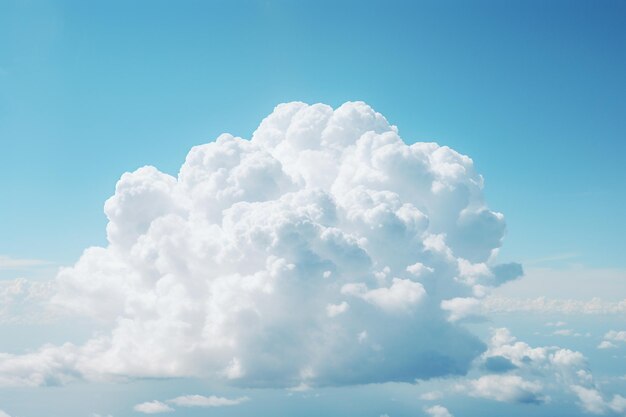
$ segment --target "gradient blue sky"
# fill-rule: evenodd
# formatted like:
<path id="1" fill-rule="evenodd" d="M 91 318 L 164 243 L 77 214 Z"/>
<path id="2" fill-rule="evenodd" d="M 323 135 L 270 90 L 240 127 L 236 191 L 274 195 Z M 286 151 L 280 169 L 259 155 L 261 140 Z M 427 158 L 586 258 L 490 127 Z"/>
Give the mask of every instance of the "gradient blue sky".
<path id="1" fill-rule="evenodd" d="M 578 298 L 624 299 L 626 210 L 626 2 L 620 1 L 246 1 L 0 1 L 0 255 L 16 259 L 39 259 L 50 263 L 51 268 L 0 269 L 0 278 L 51 278 L 53 268 L 74 263 L 85 247 L 106 244 L 104 206 L 121 174 L 149 164 L 175 176 L 191 146 L 211 141 L 224 131 L 247 138 L 276 104 L 296 100 L 338 106 L 348 100 L 364 100 L 396 126 L 406 142 L 434 141 L 470 156 L 486 181 L 485 194 L 490 207 L 505 214 L 508 231 L 500 260 L 523 262 L 531 282 L 503 289 L 502 296 L 521 294 L 531 298 L 578 285 L 567 278 L 579 276 L 584 288 L 598 288 Z M 128 386 L 90 384 L 66 387 L 0 389 L 0 408 L 18 417 L 35 417 L 48 408 L 69 416 L 132 415 L 132 405 L 145 400 L 164 399 L 204 389 L 231 396 L 249 395 L 252 401 L 225 411 L 218 410 L 205 415 L 382 415 L 424 415 L 416 389 L 399 384 L 331 389 L 316 393 L 287 395 L 284 391 L 239 391 L 193 380 L 138 381 Z M 618 390 L 625 386 L 609 378 L 626 374 L 623 347 L 611 358 L 595 349 L 604 332 L 626 326 L 620 315 L 574 318 L 554 313 L 527 318 L 508 312 L 476 326 L 488 338 L 488 326 L 506 326 L 532 345 L 568 344 L 545 329 L 544 322 L 563 320 L 577 323 L 576 332 L 593 332 L 593 338 L 570 343 L 588 355 L 591 363 Z M 482 415 L 578 416 L 579 408 L 568 398 L 542 406 L 494 403 L 452 395 L 445 405 L 458 417 L 466 406 Z M 23 327 L 4 324 L 1 351 L 19 351 L 49 341 L 61 344 L 72 331 L 82 341 L 92 327 L 37 326 Z M 564 289 L 560 298 L 577 298 Z M 190 409 L 188 416 L 205 414 Z"/>
<path id="2" fill-rule="evenodd" d="M 60 263 L 73 261 L 86 245 L 104 242 L 102 204 L 121 173 L 149 163 L 175 174 L 190 146 L 207 141 L 226 131 L 246 138 L 276 103 L 297 100 L 337 105 L 349 100 L 364 100 L 398 126 L 406 141 L 438 141 L 472 157 L 487 182 L 486 194 L 491 206 L 507 214 L 509 235 L 504 249 L 507 259 L 528 260 L 569 253 L 580 263 L 597 266 L 625 266 L 622 238 L 626 232 L 625 210 L 626 82 L 626 5 L 618 1 L 331 2 L 243 1 L 126 2 L 122 1 L 4 1 L 0 5 L 0 128 L 3 201 L 0 228 L 0 252 L 19 257 L 37 257 Z"/>

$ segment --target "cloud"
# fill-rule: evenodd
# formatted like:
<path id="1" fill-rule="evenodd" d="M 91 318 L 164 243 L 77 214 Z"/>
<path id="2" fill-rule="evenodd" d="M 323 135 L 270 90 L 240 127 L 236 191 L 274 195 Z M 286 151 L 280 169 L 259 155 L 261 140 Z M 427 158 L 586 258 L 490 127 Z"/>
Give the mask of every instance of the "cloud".
<path id="1" fill-rule="evenodd" d="M 593 414 L 604 414 L 609 411 L 616 413 L 623 413 L 626 409 L 626 398 L 620 395 L 614 395 L 610 401 L 605 400 L 601 392 L 595 388 L 591 388 L 578 385 L 572 385 L 571 387 L 572 391 L 576 394 L 580 402 L 581 407 L 586 411 Z"/>
<path id="2" fill-rule="evenodd" d="M 471 396 L 505 402 L 512 402 L 536 404 L 550 401 L 550 393 L 554 392 L 560 395 L 575 395 L 581 408 L 586 412 L 594 414 L 604 414 L 608 412 L 623 413 L 626 409 L 626 398 L 615 394 L 609 401 L 594 381 L 594 378 L 588 367 L 587 358 L 580 352 L 556 346 L 533 347 L 526 343 L 518 340 L 505 328 L 493 329 L 488 348 L 477 361 L 483 364 L 483 369 L 491 373 L 457 385 L 460 391 L 464 390 Z M 620 332 L 612 331 L 607 333 L 608 337 L 621 338 Z M 496 366 L 489 363 L 495 360 Z"/>
<path id="3" fill-rule="evenodd" d="M 29 280 L 22 278 L 0 281 L 0 323 L 9 324 L 22 324 L 50 322 L 58 318 L 62 313 L 59 309 L 55 309 L 47 303 L 50 297 L 54 295 L 55 291 L 54 283 L 51 281 L 41 281 Z"/>
<path id="4" fill-rule="evenodd" d="M 488 349 L 482 356 L 482 360 L 487 363 L 491 360 L 497 359 L 499 363 L 505 360 L 516 369 L 522 370 L 527 369 L 534 372 L 542 370 L 554 373 L 560 373 L 563 378 L 570 377 L 578 370 L 585 369 L 587 365 L 587 361 L 585 357 L 582 353 L 563 348 L 557 346 L 541 347 L 532 347 L 523 341 L 519 341 L 505 328 L 493 329 L 492 337 Z"/>
<path id="5" fill-rule="evenodd" d="M 390 287 L 385 287 L 369 290 L 364 283 L 355 283 L 345 284 L 341 290 L 342 294 L 358 297 L 380 308 L 389 312 L 401 312 L 410 310 L 412 306 L 416 305 L 425 297 L 426 293 L 422 284 L 406 279 L 394 278 Z"/>
<path id="6" fill-rule="evenodd" d="M 60 346 L 46 345 L 34 352 L 20 355 L 4 353 L 0 353 L 0 387 L 21 386 L 32 387 L 44 385 L 49 386 L 56 386 L 65 384 L 79 378 L 81 372 L 77 369 L 77 362 L 82 355 L 89 350 L 86 346 L 84 353 L 80 348 L 68 343 Z"/>
<path id="7" fill-rule="evenodd" d="M 535 267 L 525 269 L 524 279 L 513 281 L 499 287 L 493 291 L 495 296 L 507 298 L 532 300 L 544 297 L 548 300 L 574 300 L 580 302 L 588 302 L 590 293 L 602 300 L 618 303 L 626 298 L 626 289 L 623 284 L 626 274 L 626 269 L 596 268 L 585 267 L 580 264 L 560 267 Z M 577 285 L 572 285 L 573 281 Z"/>
<path id="8" fill-rule="evenodd" d="M 146 402 L 138 404 L 133 407 L 133 410 L 141 413 L 150 414 L 165 413 L 174 411 L 174 409 L 170 407 L 166 404 L 156 400 L 154 401 Z"/>
<path id="9" fill-rule="evenodd" d="M 543 394 L 542 396 L 543 385 L 537 381 L 528 381 L 516 375 L 486 375 L 470 382 L 470 390 L 469 392 L 471 396 L 489 399 L 502 402 L 535 403 L 541 403 L 545 401 Z"/>
<path id="10" fill-rule="evenodd" d="M 334 317 L 345 312 L 349 309 L 349 305 L 347 302 L 343 301 L 339 304 L 328 304 L 326 308 L 327 314 L 330 317 Z"/>
<path id="11" fill-rule="evenodd" d="M 10 415 L 2 410 L 0 410 L 0 417 L 11 417 Z"/>
<path id="12" fill-rule="evenodd" d="M 610 410 L 611 409 L 613 412 L 618 413 L 623 413 L 626 409 L 626 398 L 618 394 L 613 396 L 612 400 L 607 404 Z"/>
<path id="13" fill-rule="evenodd" d="M 598 345 L 598 349 L 610 349 L 617 348 L 619 343 L 626 342 L 626 331 L 619 331 L 611 330 L 604 334 L 604 340 Z"/>
<path id="14" fill-rule="evenodd" d="M 496 265 L 495 258 L 505 232 L 504 216 L 487 208 L 483 196 L 483 179 L 475 170 L 471 158 L 434 143 L 404 144 L 396 127 L 364 103 L 354 102 L 335 109 L 322 104 L 287 103 L 277 106 L 247 141 L 225 133 L 212 142 L 191 148 L 176 177 L 147 166 L 122 175 L 104 208 L 107 219 L 107 247 L 88 247 L 74 266 L 62 268 L 56 278 L 53 302 L 71 313 L 91 317 L 105 330 L 82 345 L 45 346 L 24 355 L 0 355 L 0 379 L 7 384 L 49 384 L 80 378 L 94 380 L 129 377 L 203 377 L 245 387 L 282 387 L 338 385 L 401 381 L 465 374 L 485 347 L 475 335 L 447 319 L 466 310 L 459 301 L 442 305 L 443 300 L 479 299 L 491 288 L 520 275 L 519 264 Z"/>
<path id="15" fill-rule="evenodd" d="M 603 399 L 601 395 L 597 390 L 576 385 L 574 385 L 570 388 L 575 392 L 579 399 L 581 403 L 582 408 L 586 411 L 590 413 L 597 414 L 604 414 L 606 406 Z"/>
<path id="16" fill-rule="evenodd" d="M 605 340 L 598 344 L 598 349 L 608 349 L 617 348 L 617 345 L 609 341 Z"/>
<path id="17" fill-rule="evenodd" d="M 605 340 L 607 340 L 615 342 L 626 342 L 626 331 L 619 331 L 611 330 L 604 335 Z"/>
<path id="18" fill-rule="evenodd" d="M 435 401 L 440 399 L 443 398 L 443 394 L 441 392 L 437 391 L 432 391 L 420 395 L 420 399 L 426 401 Z"/>
<path id="19" fill-rule="evenodd" d="M 453 416 L 448 410 L 448 409 L 440 405 L 435 405 L 431 407 L 424 408 L 424 411 L 431 417 L 453 417 Z"/>
<path id="20" fill-rule="evenodd" d="M 33 267 L 41 266 L 50 264 L 48 262 L 43 260 L 35 259 L 28 259 L 14 258 L 4 255 L 0 255 L 0 270 L 16 270 L 27 269 Z"/>
<path id="21" fill-rule="evenodd" d="M 549 357 L 548 349 L 544 347 L 538 347 L 534 348 L 522 341 L 518 341 L 506 328 L 498 328 L 493 330 L 492 336 L 487 350 L 483 355 L 483 359 L 497 358 L 506 359 L 512 364 L 517 367 L 521 367 L 536 363 L 544 363 L 548 361 Z"/>
<path id="22" fill-rule="evenodd" d="M 494 373 L 502 373 L 517 369 L 517 366 L 513 364 L 511 360 L 503 356 L 494 355 L 496 356 L 490 356 L 485 358 L 484 368 L 488 371 Z"/>
<path id="23" fill-rule="evenodd" d="M 440 307 L 444 310 L 449 311 L 449 315 L 448 320 L 453 322 L 470 316 L 479 314 L 480 310 L 480 300 L 472 297 L 463 298 L 462 296 L 448 300 L 443 300 Z"/>
<path id="24" fill-rule="evenodd" d="M 486 315 L 498 313 L 527 312 L 546 314 L 554 313 L 569 314 L 586 314 L 590 315 L 605 314 L 621 314 L 626 312 L 626 299 L 616 302 L 603 300 L 597 297 L 587 301 L 571 299 L 558 299 L 543 297 L 528 299 L 505 297 L 495 295 L 491 295 L 482 300 L 482 306 L 481 313 Z"/>
<path id="25" fill-rule="evenodd" d="M 222 397 L 212 396 L 207 397 L 200 395 L 184 395 L 186 396 L 181 396 L 168 400 L 167 402 L 178 406 L 189 407 L 217 407 L 238 405 L 249 400 L 249 397 L 242 397 L 234 399 L 230 399 Z"/>

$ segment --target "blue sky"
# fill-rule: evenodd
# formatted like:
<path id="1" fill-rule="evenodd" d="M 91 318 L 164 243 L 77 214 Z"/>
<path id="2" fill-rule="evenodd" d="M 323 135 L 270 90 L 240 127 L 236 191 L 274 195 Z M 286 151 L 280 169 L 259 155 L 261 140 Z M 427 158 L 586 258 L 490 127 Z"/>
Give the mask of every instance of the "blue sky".
<path id="1" fill-rule="evenodd" d="M 400 128 L 406 141 L 433 140 L 471 156 L 487 180 L 489 204 L 507 214 L 510 232 L 505 249 L 511 258 L 534 259 L 562 253 L 577 253 L 580 262 L 596 265 L 624 266 L 619 243 L 626 227 L 618 214 L 625 210 L 623 187 L 626 174 L 622 156 L 625 140 L 624 104 L 626 59 L 622 51 L 625 40 L 623 3 L 608 1 L 596 6 L 590 2 L 474 2 L 470 3 L 422 2 L 317 2 L 304 5 L 293 2 L 184 2 L 175 6 L 168 2 L 6 2 L 2 2 L 2 88 L 3 188 L 11 197 L 3 207 L 2 235 L 12 236 L 3 242 L 2 251 L 20 257 L 33 256 L 70 263 L 86 245 L 103 242 L 101 205 L 121 172 L 150 163 L 174 174 L 190 146 L 208 141 L 224 131 L 247 137 L 277 103 L 296 100 L 337 105 L 349 100 L 365 100 Z"/>
<path id="2" fill-rule="evenodd" d="M 0 278 L 7 283 L 21 277 L 39 282 L 53 281 L 57 267 L 74 265 L 86 247 L 108 245 L 103 202 L 113 194 L 121 174 L 149 164 L 175 177 L 192 146 L 210 142 L 225 131 L 249 139 L 262 120 L 282 102 L 325 103 L 336 109 L 347 101 L 364 101 L 395 125 L 405 143 L 434 141 L 471 157 L 485 180 L 484 197 L 490 209 L 505 214 L 507 234 L 497 262 L 521 262 L 527 276 L 496 289 L 493 296 L 527 299 L 543 296 L 566 300 L 616 302 L 626 299 L 624 246 L 626 190 L 626 3 L 615 1 L 332 2 L 244 1 L 95 1 L 0 1 L 0 188 Z M 249 396 L 248 403 L 217 409 L 223 415 L 247 415 L 255 409 L 271 415 L 426 415 L 418 396 L 430 386 L 397 384 L 370 385 L 289 393 L 283 390 L 240 390 L 202 379 L 140 380 L 124 385 L 79 382 L 62 387 L 0 388 L 0 408 L 13 416 L 40 416 L 43 402 L 64 415 L 133 415 L 133 404 L 202 392 L 230 397 Z M 524 311 L 492 312 L 485 322 L 470 323 L 487 343 L 490 327 L 505 327 L 531 346 L 560 346 L 584 352 L 600 386 L 610 387 L 605 396 L 626 392 L 623 380 L 610 380 L 623 375 L 624 348 L 597 350 L 605 332 L 626 327 L 616 313 L 593 314 L 553 307 L 535 311 L 526 319 Z M 74 317 L 72 322 L 16 324 L 5 320 L 0 328 L 0 351 L 22 353 L 46 343 L 85 343 L 100 324 Z M 552 394 L 553 401 L 539 406 L 477 399 L 446 387 L 462 382 L 428 382 L 446 394 L 440 402 L 458 417 L 465 401 L 481 415 L 529 415 L 573 415 L 584 413 L 570 394 Z M 561 326 L 582 336 L 545 336 L 556 330 L 543 324 L 560 321 L 577 324 Z M 90 409 L 93 400 L 67 402 L 78 394 L 103 400 L 99 409 Z M 111 400 L 129 387 L 128 393 L 116 404 Z M 204 412 L 188 409 L 190 417 Z"/>

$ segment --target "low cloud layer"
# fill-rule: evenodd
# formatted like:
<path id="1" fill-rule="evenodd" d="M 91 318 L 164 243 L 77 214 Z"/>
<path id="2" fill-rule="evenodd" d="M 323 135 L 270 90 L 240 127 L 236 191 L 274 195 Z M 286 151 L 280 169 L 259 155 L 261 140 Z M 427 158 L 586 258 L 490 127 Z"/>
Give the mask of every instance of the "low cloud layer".
<path id="1" fill-rule="evenodd" d="M 485 350 L 484 344 L 458 324 L 465 317 L 476 313 L 478 302 L 493 287 L 518 277 L 522 271 L 518 264 L 497 265 L 494 260 L 505 233 L 504 215 L 487 209 L 482 196 L 483 180 L 468 157 L 433 143 L 406 144 L 383 116 L 358 101 L 334 109 L 322 104 L 289 103 L 280 105 L 261 123 L 250 141 L 224 134 L 213 142 L 192 148 L 176 178 L 149 166 L 122 175 L 106 205 L 108 246 L 87 248 L 74 266 L 62 269 L 56 280 L 55 304 L 74 313 L 92 317 L 111 329 L 81 345 L 48 346 L 27 355 L 0 355 L 0 382 L 6 385 L 35 385 L 62 383 L 73 378 L 160 377 L 197 376 L 224 380 L 239 386 L 288 387 L 416 380 L 467 372 L 473 360 Z"/>
<path id="2" fill-rule="evenodd" d="M 495 296 L 490 296 L 482 300 L 480 311 L 483 314 L 522 312 L 545 314 L 583 314 L 587 315 L 618 314 L 622 314 L 626 312 L 626 299 L 619 301 L 608 301 L 595 297 L 588 301 L 571 299 L 556 299 L 544 297 L 539 297 L 531 299 L 526 299 Z"/>
<path id="3" fill-rule="evenodd" d="M 241 397 L 233 399 L 215 396 L 189 395 L 185 395 L 168 400 L 168 403 L 184 407 L 217 407 L 232 406 L 240 404 L 249 400 L 249 397 Z"/>
<path id="4" fill-rule="evenodd" d="M 550 403 L 552 395 L 559 396 L 564 394 L 577 401 L 579 406 L 584 412 L 594 414 L 618 414 L 626 411 L 626 399 L 622 395 L 605 393 L 590 371 L 587 358 L 580 352 L 556 346 L 533 347 L 525 342 L 517 340 L 506 328 L 494 329 L 487 349 L 476 362 L 485 374 L 457 385 L 456 390 L 471 396 L 500 402 L 532 404 Z M 619 332 L 611 331 L 606 335 L 619 337 Z M 558 322 L 547 324 L 559 326 L 566 323 Z"/>
<path id="5" fill-rule="evenodd" d="M 55 289 L 54 282 L 50 281 L 39 281 L 29 280 L 22 278 L 0 281 L 0 324 L 19 324 L 42 323 L 53 321 L 59 317 L 60 311 L 45 303 L 49 298 L 55 294 Z"/>

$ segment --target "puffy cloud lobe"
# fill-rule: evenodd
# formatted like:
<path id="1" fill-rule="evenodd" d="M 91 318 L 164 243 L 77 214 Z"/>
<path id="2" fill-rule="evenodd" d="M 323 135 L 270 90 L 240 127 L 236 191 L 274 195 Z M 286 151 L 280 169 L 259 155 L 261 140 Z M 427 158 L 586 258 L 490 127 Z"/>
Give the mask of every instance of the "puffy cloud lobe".
<path id="1" fill-rule="evenodd" d="M 587 370 L 587 360 L 582 353 L 554 346 L 546 347 L 532 347 L 526 343 L 518 340 L 505 328 L 494 329 L 489 347 L 482 357 L 487 368 L 496 368 L 495 371 L 522 370 L 542 371 L 554 374 L 559 374 L 561 379 L 579 379 L 577 372 Z"/>
<path id="2" fill-rule="evenodd" d="M 448 320 L 453 322 L 473 315 L 478 315 L 480 308 L 480 302 L 478 299 L 471 297 L 463 298 L 465 297 L 458 297 L 448 300 L 443 300 L 440 307 L 444 310 L 449 311 L 449 315 Z"/>
<path id="3" fill-rule="evenodd" d="M 448 409 L 440 405 L 433 405 L 435 406 L 425 408 L 424 411 L 431 417 L 453 417 L 453 416 L 449 411 Z"/>
<path id="4" fill-rule="evenodd" d="M 485 398 L 503 402 L 540 403 L 545 401 L 541 393 L 543 389 L 543 385 L 536 381 L 528 381 L 516 375 L 487 375 L 481 377 L 476 380 L 471 381 L 470 395 L 477 397 Z"/>
<path id="5" fill-rule="evenodd" d="M 350 295 L 358 297 L 389 312 L 407 311 L 414 305 L 419 303 L 426 293 L 422 284 L 406 279 L 394 278 L 389 288 L 384 287 L 371 290 L 368 290 L 365 284 L 359 283 L 357 284 L 353 283 L 344 285 L 341 290 L 342 294 Z"/>
<path id="6" fill-rule="evenodd" d="M 404 144 L 395 127 L 364 103 L 346 103 L 337 109 L 321 104 L 288 103 L 277 106 L 247 141 L 224 133 L 215 142 L 193 147 L 176 178 L 147 166 L 123 175 L 106 205 L 108 246 L 88 248 L 74 266 L 60 270 L 55 303 L 77 313 L 89 315 L 110 326 L 110 332 L 81 346 L 56 347 L 73 353 L 62 363 L 43 359 L 47 348 L 32 354 L 42 362 L 30 371 L 19 356 L 1 359 L 0 369 L 18 369 L 21 380 L 39 384 L 58 373 L 90 378 L 113 376 L 149 377 L 196 376 L 224 379 L 241 386 L 280 386 L 284 387 L 402 381 L 464 373 L 485 347 L 476 337 L 449 320 L 449 312 L 463 313 L 491 287 L 519 275 L 521 268 L 492 264 L 505 230 L 503 215 L 489 210 L 482 199 L 483 178 L 475 172 L 471 158 L 434 143 Z"/>

